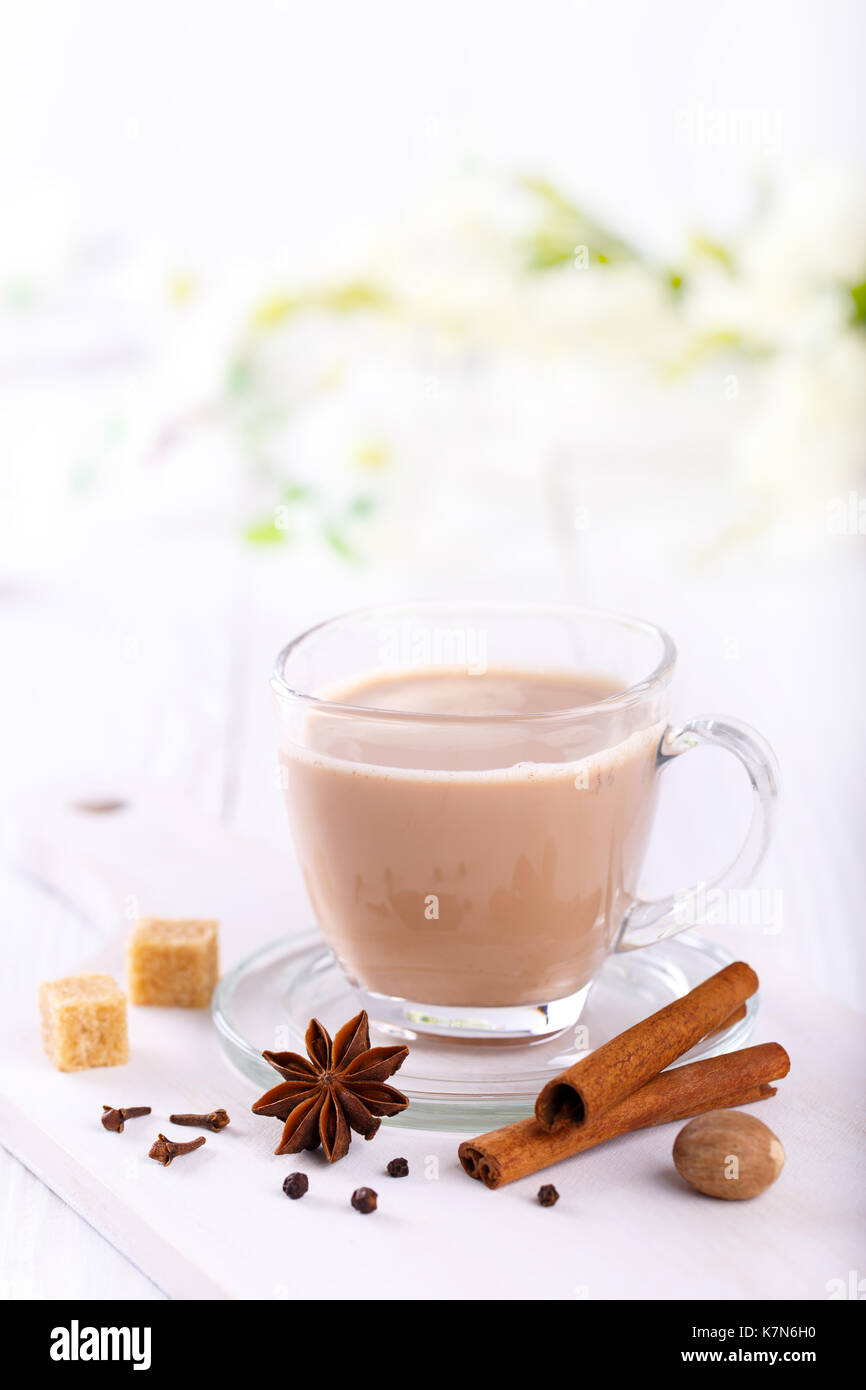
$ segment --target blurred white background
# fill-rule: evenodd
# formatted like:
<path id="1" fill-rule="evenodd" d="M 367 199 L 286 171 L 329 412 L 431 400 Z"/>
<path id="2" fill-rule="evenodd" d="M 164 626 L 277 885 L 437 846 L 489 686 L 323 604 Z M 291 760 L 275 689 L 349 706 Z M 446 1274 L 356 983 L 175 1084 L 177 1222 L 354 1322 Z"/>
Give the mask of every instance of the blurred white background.
<path id="1" fill-rule="evenodd" d="M 669 627 L 681 648 L 679 714 L 720 709 L 755 722 L 778 747 L 787 791 L 783 832 L 761 881 L 783 895 L 784 925 L 772 945 L 784 964 L 832 995 L 862 1008 L 862 605 L 866 367 L 866 107 L 857 59 L 864 49 L 866 10 L 852 0 L 719 3 L 442 3 L 433 10 L 397 3 L 8 3 L 0 4 L 0 640 L 4 657 L 3 798 L 11 834 L 47 806 L 96 797 L 187 807 L 289 846 L 272 774 L 267 676 L 274 651 L 305 622 L 369 599 L 462 594 L 567 598 L 635 611 Z M 718 866 L 736 842 L 746 798 L 734 772 L 708 755 L 706 766 L 672 777 L 648 877 L 660 887 Z M 75 966 L 86 946 L 22 881 L 13 850 L 3 881 L 20 982 L 39 964 Z"/>
<path id="2" fill-rule="evenodd" d="M 4 5 L 0 88 L 5 232 L 20 217 L 28 246 L 56 247 L 64 237 L 124 236 L 217 265 L 254 261 L 263 256 L 316 253 L 324 246 L 352 256 L 359 236 L 379 229 L 459 159 L 500 167 L 542 169 L 644 245 L 675 255 L 685 227 L 700 221 L 720 236 L 736 231 L 750 200 L 749 178 L 763 170 L 787 173 L 818 163 L 862 166 L 866 145 L 855 64 L 866 26 L 861 6 L 833 0 L 819 7 L 801 1 L 702 5 L 621 1 L 613 13 L 585 3 L 540 3 L 530 8 L 443 2 L 434 17 L 398 3 L 249 4 L 83 3 L 75 8 L 35 0 L 27 6 Z M 682 112 L 758 115 L 765 123 L 749 140 L 708 136 L 700 146 L 682 140 Z"/>

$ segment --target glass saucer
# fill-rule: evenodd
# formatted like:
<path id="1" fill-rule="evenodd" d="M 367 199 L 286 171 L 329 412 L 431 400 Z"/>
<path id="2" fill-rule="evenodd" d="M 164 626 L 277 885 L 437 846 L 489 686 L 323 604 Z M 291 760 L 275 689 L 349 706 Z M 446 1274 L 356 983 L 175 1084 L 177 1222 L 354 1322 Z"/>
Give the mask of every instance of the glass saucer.
<path id="1" fill-rule="evenodd" d="M 382 1026 L 371 1019 L 371 1041 L 374 1046 L 393 1042 L 396 1035 L 408 1042 L 411 1054 L 392 1082 L 411 1099 L 407 1111 L 384 1123 L 408 1128 L 478 1132 L 495 1128 L 531 1113 L 536 1096 L 546 1081 L 592 1049 L 685 993 L 734 959 L 727 951 L 690 933 L 648 948 L 609 957 L 595 981 L 578 1024 L 553 1036 L 518 1042 L 453 1037 L 438 1038 Z M 214 995 L 213 1014 L 223 1050 L 230 1062 L 263 1091 L 276 1083 L 277 1075 L 261 1056 L 262 1049 L 305 1052 L 303 1039 L 309 1019 L 316 1016 L 332 1033 L 363 1006 L 355 989 L 347 980 L 317 930 L 298 937 L 279 939 L 249 957 L 221 980 Z M 751 1033 L 758 1005 L 757 994 L 748 1001 L 745 1016 L 728 1029 L 702 1041 L 681 1059 L 682 1063 L 742 1047 Z"/>

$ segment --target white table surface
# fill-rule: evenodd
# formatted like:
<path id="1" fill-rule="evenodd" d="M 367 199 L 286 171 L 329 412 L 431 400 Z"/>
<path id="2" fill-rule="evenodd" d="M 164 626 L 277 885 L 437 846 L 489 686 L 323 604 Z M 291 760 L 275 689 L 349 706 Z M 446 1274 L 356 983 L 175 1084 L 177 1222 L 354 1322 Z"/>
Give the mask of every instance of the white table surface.
<path id="1" fill-rule="evenodd" d="M 677 714 L 722 710 L 753 720 L 777 745 L 787 787 L 780 837 L 758 880 L 783 905 L 779 929 L 717 929 L 716 936 L 759 967 L 766 995 L 755 1040 L 777 1037 L 791 1052 L 795 1066 L 767 1119 L 782 1136 L 790 1158 L 783 1180 L 758 1204 L 699 1204 L 674 1189 L 668 1157 L 673 1131 L 659 1131 L 641 1145 L 615 1145 L 556 1171 L 563 1201 L 550 1213 L 532 1207 L 533 1179 L 494 1195 L 450 1171 L 448 1201 L 436 1216 L 406 1182 L 383 1189 L 396 1214 L 377 1213 L 376 1241 L 364 1246 L 371 1286 L 403 1270 L 411 1293 L 447 1295 L 455 1255 L 446 1235 L 461 1226 L 470 1285 L 461 1296 L 615 1297 L 725 1295 L 824 1297 L 827 1280 L 866 1267 L 863 1213 L 855 1198 L 862 1161 L 863 1004 L 866 955 L 863 938 L 862 658 L 859 651 L 858 572 L 846 559 L 760 586 L 721 593 L 718 586 L 667 596 L 652 614 L 674 631 L 682 653 Z M 241 599 L 190 600 L 180 609 L 165 592 L 72 592 L 49 588 L 7 593 L 3 600 L 3 645 L 13 672 L 3 744 L 11 845 L 33 806 L 93 795 L 176 798 L 225 826 L 289 849 L 273 775 L 266 676 L 274 650 L 310 615 L 310 605 L 264 599 L 254 587 Z M 0 1287 L 4 1296 L 161 1298 L 165 1293 L 10 1155 L 0 1149 L 0 1208 L 5 1232 Z M 704 767 L 672 771 L 651 859 L 650 888 L 696 876 L 721 861 L 736 839 L 746 802 L 738 778 L 710 755 Z M 32 994 L 37 980 L 75 969 L 103 944 L 85 912 L 22 875 L 12 847 L 2 873 L 3 925 L 12 966 L 3 976 L 4 1001 Z M 284 1287 L 248 1288 L 250 1296 L 293 1297 L 299 1267 L 311 1272 L 313 1291 L 327 1296 L 332 1243 L 343 1238 L 337 1210 L 322 1242 L 307 1198 L 299 1207 Z M 383 1159 L 404 1151 L 417 1171 L 431 1152 L 452 1161 L 456 1139 L 399 1131 L 379 1144 Z M 362 1168 L 357 1146 L 349 1160 L 321 1177 L 326 1203 L 336 1208 Z M 757 1221 L 765 1254 L 742 1268 L 737 1245 Z M 466 1243 L 473 1211 L 487 1210 L 476 1241 Z M 634 1272 L 652 1249 L 652 1275 Z M 349 1228 L 353 1243 L 368 1236 L 365 1228 Z M 718 1238 L 700 1243 L 709 1220 Z M 619 606 L 646 609 L 636 596 Z"/>

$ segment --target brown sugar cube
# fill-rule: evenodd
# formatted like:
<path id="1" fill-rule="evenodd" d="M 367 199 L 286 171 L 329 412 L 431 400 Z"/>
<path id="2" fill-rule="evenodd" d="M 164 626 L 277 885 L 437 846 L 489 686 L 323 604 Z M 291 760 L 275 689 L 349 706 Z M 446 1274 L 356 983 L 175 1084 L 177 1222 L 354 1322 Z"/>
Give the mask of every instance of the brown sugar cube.
<path id="1" fill-rule="evenodd" d="M 59 1070 L 67 1072 L 95 1067 L 126 1064 L 129 1057 L 127 1030 L 126 997 L 110 974 L 86 973 L 42 983 L 39 992 L 42 1034 L 45 1050 Z"/>
<path id="2" fill-rule="evenodd" d="M 200 1008 L 208 1007 L 218 976 L 218 922 L 214 920 L 177 920 L 141 918 L 135 926 L 129 939 L 127 955 L 129 993 L 132 1004 Z"/>

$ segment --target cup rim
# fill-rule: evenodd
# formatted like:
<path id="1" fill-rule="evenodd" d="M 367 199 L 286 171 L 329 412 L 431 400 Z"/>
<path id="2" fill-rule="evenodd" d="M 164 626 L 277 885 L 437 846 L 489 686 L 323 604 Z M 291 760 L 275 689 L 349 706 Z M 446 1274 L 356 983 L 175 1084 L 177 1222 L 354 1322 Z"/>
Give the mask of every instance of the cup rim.
<path id="1" fill-rule="evenodd" d="M 368 605 L 344 611 L 310 626 L 284 646 L 278 654 L 271 677 L 271 688 L 278 697 L 307 704 L 319 710 L 389 721 L 476 725 L 519 723 L 550 723 L 584 719 L 596 713 L 608 713 L 631 707 L 670 682 L 677 659 L 676 645 L 666 630 L 648 620 L 616 611 L 560 602 L 482 600 L 427 600 Z M 349 619 L 427 610 L 439 611 L 447 608 L 455 612 L 484 609 L 503 615 L 527 616 L 536 613 L 609 622 L 654 636 L 661 643 L 661 656 L 653 670 L 640 680 L 595 702 L 563 710 L 498 714 L 435 714 L 414 710 L 388 709 L 327 699 L 296 689 L 285 680 L 284 671 L 288 659 L 305 640 L 333 624 Z"/>

